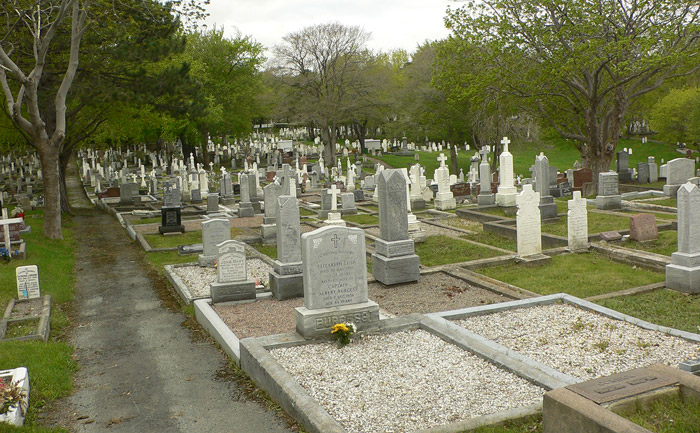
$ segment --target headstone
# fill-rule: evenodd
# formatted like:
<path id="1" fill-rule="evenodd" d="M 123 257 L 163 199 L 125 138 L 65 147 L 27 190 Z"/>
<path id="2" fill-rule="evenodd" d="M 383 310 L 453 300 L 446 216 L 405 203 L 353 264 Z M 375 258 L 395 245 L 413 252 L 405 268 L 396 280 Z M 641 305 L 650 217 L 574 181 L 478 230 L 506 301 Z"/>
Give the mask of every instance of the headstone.
<path id="1" fill-rule="evenodd" d="M 217 245 L 223 242 L 231 239 L 231 229 L 229 219 L 212 219 L 202 223 L 202 232 L 203 254 L 199 256 L 199 265 L 201 266 L 212 267 L 217 259 L 218 249 Z"/>
<path id="2" fill-rule="evenodd" d="M 202 194 L 201 190 L 198 188 L 196 189 L 192 189 L 191 192 L 191 202 L 194 203 L 201 203 L 202 201 Z"/>
<path id="3" fill-rule="evenodd" d="M 20 266 L 16 268 L 16 281 L 18 293 L 18 299 L 21 300 L 32 299 L 41 297 L 39 278 L 38 267 L 35 265 L 30 265 L 26 266 Z"/>
<path id="4" fill-rule="evenodd" d="M 210 289 L 212 301 L 214 303 L 255 299 L 256 293 L 255 282 L 247 278 L 245 243 L 233 240 L 226 240 L 216 245 L 217 253 L 217 281 L 210 284 Z"/>
<path id="5" fill-rule="evenodd" d="M 487 158 L 489 151 L 488 146 L 483 146 L 480 152 L 482 158 L 479 167 L 480 191 L 477 197 L 477 202 L 479 206 L 489 206 L 495 204 L 495 197 L 492 191 L 492 178 L 490 166 Z"/>
<path id="6" fill-rule="evenodd" d="M 287 195 L 278 196 L 276 223 L 277 227 L 276 236 L 278 258 L 273 263 L 273 271 L 269 273 L 270 289 L 276 299 L 281 300 L 304 296 L 301 256 L 301 234 L 298 201 L 295 197 Z"/>
<path id="7" fill-rule="evenodd" d="M 598 194 L 596 197 L 596 205 L 597 209 L 607 210 L 612 209 L 621 209 L 621 195 L 619 194 L 618 181 L 618 173 L 611 171 L 607 172 L 603 172 L 599 173 Z"/>
<path id="8" fill-rule="evenodd" d="M 342 215 L 346 215 L 357 214 L 358 211 L 355 204 L 355 197 L 354 193 L 350 192 L 351 193 L 342 193 L 341 195 Z"/>
<path id="9" fill-rule="evenodd" d="M 219 194 L 218 194 L 212 193 L 214 194 L 209 194 L 207 197 L 207 213 L 217 213 L 219 210 Z"/>
<path id="10" fill-rule="evenodd" d="M 540 215 L 541 219 L 545 220 L 557 218 L 557 207 L 553 197 L 550 195 L 550 170 L 548 158 L 542 153 L 536 157 L 535 166 L 535 186 L 536 190 L 539 194 L 540 200 Z"/>
<path id="11" fill-rule="evenodd" d="M 278 197 L 283 193 L 283 186 L 275 182 L 266 185 L 263 189 L 264 195 L 265 216 L 263 218 L 263 223 L 261 226 L 261 234 L 263 243 L 271 243 L 275 242 L 276 236 L 276 228 L 277 202 Z"/>
<path id="12" fill-rule="evenodd" d="M 322 224 L 329 225 L 336 225 L 345 226 L 346 222 L 341 219 L 341 212 L 337 212 L 337 197 L 340 191 L 337 187 L 336 184 L 332 184 L 329 190 L 330 200 L 330 209 L 328 212 L 328 218 Z"/>
<path id="13" fill-rule="evenodd" d="M 572 199 L 567 202 L 568 209 L 567 212 L 567 224 L 568 246 L 569 250 L 574 251 L 587 250 L 589 245 L 588 238 L 587 201 L 582 197 L 580 191 L 574 191 Z"/>
<path id="14" fill-rule="evenodd" d="M 139 194 L 139 185 L 134 182 L 125 182 L 120 187 L 120 205 L 134 205 L 134 197 L 137 197 Z"/>
<path id="15" fill-rule="evenodd" d="M 240 200 L 238 210 L 238 218 L 249 217 L 255 217 L 255 211 L 252 204 L 250 196 L 251 188 L 251 183 L 248 177 L 255 176 L 246 173 L 242 173 L 239 175 L 240 191 L 241 198 Z M 255 188 L 253 179 L 253 181 L 253 191 Z"/>
<path id="16" fill-rule="evenodd" d="M 671 197 L 675 197 L 677 189 L 689 179 L 695 176 L 695 164 L 694 160 L 686 158 L 677 158 L 672 160 L 668 161 L 667 166 L 666 184 L 664 185 L 663 190 L 664 194 Z"/>
<path id="17" fill-rule="evenodd" d="M 438 191 L 435 197 L 434 202 L 435 208 L 439 210 L 448 210 L 456 208 L 456 201 L 449 188 L 450 187 L 449 180 L 449 169 L 444 164 L 447 158 L 441 153 L 438 159 L 441 165 L 434 172 L 438 187 Z"/>
<path id="18" fill-rule="evenodd" d="M 503 149 L 499 157 L 499 182 L 498 191 L 495 196 L 498 206 L 505 207 L 510 207 L 515 206 L 516 202 L 517 189 L 514 185 L 513 166 L 513 155 L 508 151 L 508 147 L 510 140 L 505 136 L 501 142 L 503 145 Z"/>
<path id="19" fill-rule="evenodd" d="M 656 223 L 655 215 L 650 213 L 640 213 L 630 217 L 630 239 L 640 242 L 657 239 L 658 237 L 658 229 Z"/>
<path id="20" fill-rule="evenodd" d="M 617 231 L 606 231 L 600 233 L 600 239 L 603 241 L 616 241 L 622 239 L 622 235 Z"/>
<path id="21" fill-rule="evenodd" d="M 592 170 L 586 168 L 577 169 L 573 170 L 573 191 L 583 191 L 583 188 L 588 184 L 592 183 L 593 179 L 593 175 Z"/>
<path id="22" fill-rule="evenodd" d="M 532 256 L 541 254 L 542 249 L 541 244 L 541 234 L 540 199 L 540 193 L 533 190 L 531 185 L 524 185 L 522 191 L 517 197 L 516 202 L 518 209 L 516 216 L 517 238 L 517 252 L 518 256 L 523 257 Z"/>
<path id="23" fill-rule="evenodd" d="M 659 178 L 659 174 L 658 167 L 655 161 L 655 157 L 648 157 L 649 177 L 649 183 L 655 183 L 657 182 Z"/>
<path id="24" fill-rule="evenodd" d="M 327 226 L 301 235 L 304 291 L 304 306 L 295 309 L 296 331 L 305 338 L 327 337 L 334 324 L 352 322 L 361 330 L 377 328 L 379 320 L 379 309 L 377 304 L 367 299 L 367 275 L 365 253 L 365 235 L 363 229 L 335 226 Z"/>
<path id="25" fill-rule="evenodd" d="M 678 251 L 672 254 L 672 263 L 666 266 L 666 287 L 688 293 L 700 293 L 700 217 L 700 189 L 697 185 L 687 182 L 677 190 L 677 210 L 678 214 L 677 223 Z"/>
<path id="26" fill-rule="evenodd" d="M 419 265 L 419 258 L 414 252 L 414 242 L 409 236 L 408 229 L 408 212 L 406 196 L 406 178 L 399 168 L 381 171 L 378 183 L 379 205 L 379 220 L 380 236 L 375 241 L 375 252 L 372 256 L 372 272 L 374 277 L 383 284 L 388 285 L 414 281 L 418 280 L 420 274 Z"/>
<path id="27" fill-rule="evenodd" d="M 617 152 L 616 170 L 618 174 L 618 178 L 619 182 L 625 183 L 631 181 L 631 172 L 629 168 L 629 154 L 626 150 L 622 150 Z"/>
<path id="28" fill-rule="evenodd" d="M 645 162 L 641 162 L 637 164 L 637 179 L 638 183 L 645 184 L 649 183 L 649 164 Z"/>

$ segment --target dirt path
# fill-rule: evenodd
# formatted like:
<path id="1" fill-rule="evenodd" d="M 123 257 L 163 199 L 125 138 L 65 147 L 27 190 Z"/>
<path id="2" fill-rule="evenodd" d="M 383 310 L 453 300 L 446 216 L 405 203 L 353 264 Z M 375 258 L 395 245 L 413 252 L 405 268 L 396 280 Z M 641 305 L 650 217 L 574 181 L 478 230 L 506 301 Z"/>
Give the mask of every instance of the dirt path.
<path id="1" fill-rule="evenodd" d="M 250 400 L 236 382 L 231 380 L 226 357 L 205 339 L 197 337 L 196 332 L 181 326 L 187 317 L 172 307 L 174 303 L 151 277 L 140 250 L 130 240 L 113 217 L 97 211 L 87 211 L 88 206 L 76 178 L 70 177 L 69 187 L 71 202 L 83 208 L 75 220 L 75 231 L 78 242 L 76 262 L 75 325 L 69 341 L 76 347 L 75 356 L 80 367 L 73 395 L 56 405 L 58 409 L 50 417 L 76 432 L 254 432 L 289 432 L 285 421 L 260 404 Z"/>

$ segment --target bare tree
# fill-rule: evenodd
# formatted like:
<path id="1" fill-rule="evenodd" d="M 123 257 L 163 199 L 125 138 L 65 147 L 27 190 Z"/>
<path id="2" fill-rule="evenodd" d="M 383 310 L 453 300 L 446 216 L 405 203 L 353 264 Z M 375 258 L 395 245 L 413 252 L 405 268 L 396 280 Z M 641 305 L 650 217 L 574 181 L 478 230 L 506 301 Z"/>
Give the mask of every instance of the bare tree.
<path id="1" fill-rule="evenodd" d="M 49 238 L 62 239 L 61 222 L 60 179 L 59 158 L 66 135 L 66 98 L 76 74 L 81 40 L 85 32 L 87 15 L 84 1 L 72 0 L 24 2 L 20 0 L 4 0 L 1 13 L 6 25 L 6 32 L 0 40 L 0 84 L 4 93 L 6 113 L 29 144 L 36 148 L 41 160 L 45 202 L 44 234 Z M 51 44 L 63 25 L 70 20 L 70 44 L 69 57 L 62 81 L 51 102 L 42 101 L 46 95 L 40 95 L 39 89 Z M 50 115 L 55 116 L 55 128 L 51 131 L 47 130 L 47 122 L 42 117 L 40 101 L 51 104 Z M 28 30 L 31 36 L 30 55 L 25 51 L 28 47 L 21 45 L 24 41 L 16 37 L 21 30 Z"/>
<path id="2" fill-rule="evenodd" d="M 332 167 L 336 162 L 335 148 L 337 125 L 348 117 L 355 88 L 362 82 L 359 78 L 359 67 L 360 55 L 370 35 L 357 26 L 347 26 L 337 23 L 330 23 L 307 27 L 298 32 L 291 33 L 283 38 L 284 43 L 275 47 L 274 52 L 281 67 L 279 71 L 293 77 L 292 85 L 298 90 L 298 96 L 307 116 L 318 124 L 324 144 L 324 159 Z"/>

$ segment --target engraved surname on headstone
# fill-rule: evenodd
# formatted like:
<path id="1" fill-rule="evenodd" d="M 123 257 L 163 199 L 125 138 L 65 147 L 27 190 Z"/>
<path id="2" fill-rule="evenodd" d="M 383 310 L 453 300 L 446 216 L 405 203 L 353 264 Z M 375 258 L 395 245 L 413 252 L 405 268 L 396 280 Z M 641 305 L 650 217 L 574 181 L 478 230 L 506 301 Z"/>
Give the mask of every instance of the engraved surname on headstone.
<path id="1" fill-rule="evenodd" d="M 540 194 L 532 190 L 532 185 L 524 185 L 522 191 L 516 198 L 518 209 L 516 216 L 517 238 L 517 252 L 519 256 L 525 257 L 541 253 L 541 223 L 539 206 L 540 198 Z"/>
<path id="2" fill-rule="evenodd" d="M 216 256 L 218 253 L 217 245 L 222 242 L 231 239 L 230 224 L 229 219 L 211 219 L 213 220 L 206 221 L 202 223 L 203 256 Z"/>
<path id="3" fill-rule="evenodd" d="M 405 177 L 398 168 L 381 171 L 378 182 L 380 231 L 380 237 L 385 240 L 392 241 L 408 239 L 408 219 L 406 195 L 406 182 Z"/>
<path id="4" fill-rule="evenodd" d="M 16 279 L 18 294 L 18 299 L 22 300 L 25 299 L 32 299 L 41 297 L 40 289 L 38 269 L 37 265 L 29 265 L 27 266 L 20 266 L 16 268 Z"/>
<path id="5" fill-rule="evenodd" d="M 277 244 L 278 260 L 283 263 L 296 263 L 301 261 L 300 216 L 298 204 L 298 200 L 294 197 L 287 195 L 278 196 L 277 211 Z"/>
<path id="6" fill-rule="evenodd" d="M 364 233 L 362 229 L 333 226 L 327 226 L 302 235 L 302 247 L 304 291 L 304 304 L 307 309 L 316 309 L 363 303 L 367 301 L 367 282 Z"/>
<path id="7" fill-rule="evenodd" d="M 245 246 L 240 242 L 233 240 L 228 240 L 217 245 L 219 255 L 217 265 L 218 283 L 241 281 L 246 281 L 247 276 Z"/>
<path id="8" fill-rule="evenodd" d="M 588 223 L 587 216 L 586 199 L 581 197 L 581 191 L 574 191 L 572 199 L 568 201 L 567 222 L 568 248 L 573 251 L 580 250 L 588 248 Z"/>

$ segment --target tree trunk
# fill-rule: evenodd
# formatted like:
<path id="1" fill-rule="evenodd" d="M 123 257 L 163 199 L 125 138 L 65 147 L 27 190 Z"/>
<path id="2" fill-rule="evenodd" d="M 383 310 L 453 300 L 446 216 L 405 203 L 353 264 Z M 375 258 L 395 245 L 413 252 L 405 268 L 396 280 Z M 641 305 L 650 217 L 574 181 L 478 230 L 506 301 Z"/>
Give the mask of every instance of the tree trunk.
<path id="1" fill-rule="evenodd" d="M 61 210 L 64 214 L 65 213 L 72 215 L 72 212 L 67 192 L 67 186 L 66 182 L 68 163 L 69 165 L 70 154 L 66 157 L 62 154 L 59 159 L 59 166 L 60 188 Z"/>
<path id="2" fill-rule="evenodd" d="M 63 239 L 61 225 L 61 186 L 59 160 L 58 150 L 49 146 L 48 139 L 44 143 L 37 143 L 37 148 L 41 163 L 43 179 L 44 197 L 44 235 L 50 239 Z"/>
<path id="3" fill-rule="evenodd" d="M 362 122 L 354 121 L 352 126 L 359 142 L 360 146 L 359 153 L 364 155 L 365 147 L 365 143 L 366 129 L 367 121 Z"/>

